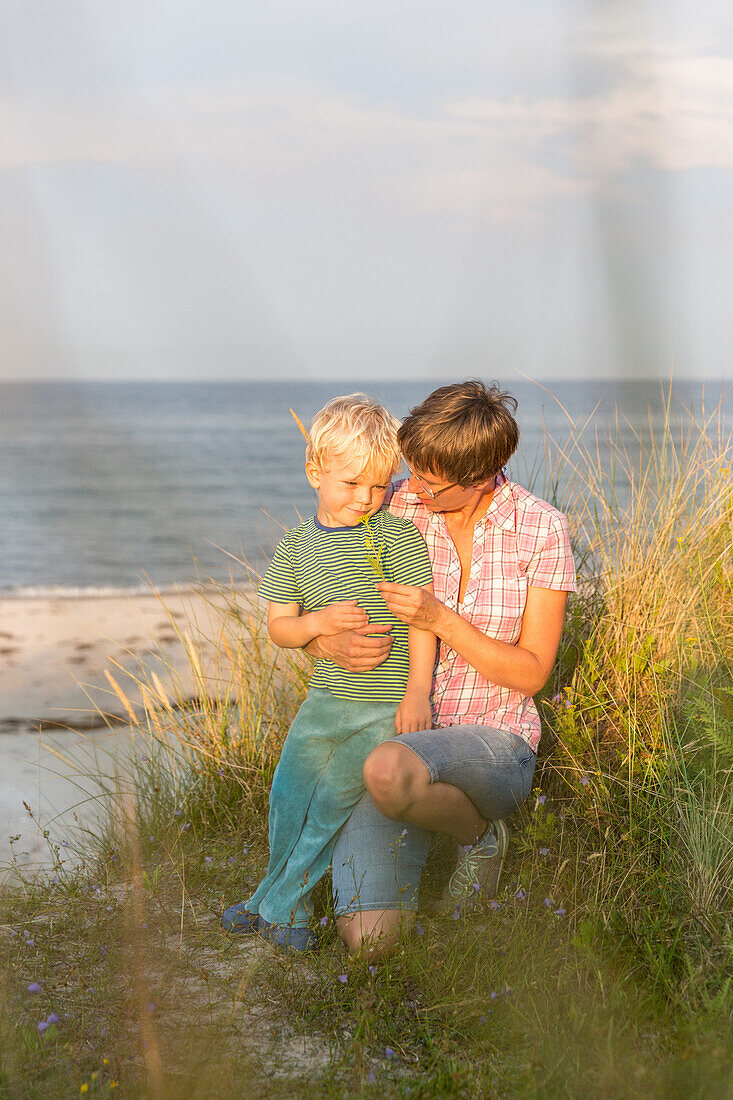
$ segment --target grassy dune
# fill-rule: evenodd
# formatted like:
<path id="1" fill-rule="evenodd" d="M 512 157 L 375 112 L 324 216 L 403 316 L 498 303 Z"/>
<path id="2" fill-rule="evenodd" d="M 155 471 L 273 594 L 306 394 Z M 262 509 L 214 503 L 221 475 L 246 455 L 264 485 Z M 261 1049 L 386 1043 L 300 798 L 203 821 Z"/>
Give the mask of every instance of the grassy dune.
<path id="1" fill-rule="evenodd" d="M 60 851 L 55 883 L 18 882 L 2 899 L 1 1096 L 242 1097 L 733 1097 L 733 689 L 733 497 L 730 474 L 733 451 L 715 419 L 671 408 L 665 426 L 632 454 L 618 443 L 605 465 L 574 428 L 562 448 L 551 443 L 545 469 L 572 468 L 571 488 L 555 497 L 571 519 L 583 584 L 570 606 L 560 659 L 540 701 L 545 729 L 533 794 L 513 820 L 512 841 L 499 899 L 469 913 L 423 916 L 414 936 L 385 961 L 347 960 L 335 934 L 326 886 L 318 890 L 324 949 L 309 961 L 278 958 L 257 941 L 228 939 L 217 926 L 223 904 L 244 897 L 266 866 L 267 794 L 282 739 L 306 688 L 308 662 L 270 647 L 257 608 L 232 595 L 220 626 L 218 667 L 200 668 L 195 642 L 187 642 L 199 689 L 194 701 L 151 677 L 145 687 L 146 714 L 134 717 L 145 737 L 132 780 L 116 782 L 105 835 L 90 838 L 83 869 L 66 873 Z M 451 854 L 442 840 L 431 857 L 423 898 L 437 898 Z"/>

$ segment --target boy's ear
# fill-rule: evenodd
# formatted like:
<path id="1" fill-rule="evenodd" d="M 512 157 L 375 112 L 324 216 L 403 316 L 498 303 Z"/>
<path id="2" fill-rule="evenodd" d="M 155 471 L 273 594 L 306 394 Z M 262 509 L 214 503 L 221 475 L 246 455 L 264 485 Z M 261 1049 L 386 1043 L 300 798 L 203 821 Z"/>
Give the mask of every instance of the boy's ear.
<path id="1" fill-rule="evenodd" d="M 305 471 L 307 479 L 312 487 L 317 490 L 320 488 L 320 478 L 321 470 L 315 463 L 308 461 L 305 465 Z"/>

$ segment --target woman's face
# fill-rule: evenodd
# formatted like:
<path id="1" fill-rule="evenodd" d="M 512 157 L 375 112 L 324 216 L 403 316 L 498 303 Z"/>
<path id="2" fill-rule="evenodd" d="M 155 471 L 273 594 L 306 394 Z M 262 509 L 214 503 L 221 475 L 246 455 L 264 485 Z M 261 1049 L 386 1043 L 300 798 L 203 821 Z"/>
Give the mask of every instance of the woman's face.
<path id="1" fill-rule="evenodd" d="M 484 483 L 468 487 L 462 487 L 428 471 L 424 473 L 408 466 L 409 476 L 408 489 L 416 494 L 429 511 L 435 512 L 458 511 L 476 498 L 493 489 L 494 479 L 490 479 Z"/>

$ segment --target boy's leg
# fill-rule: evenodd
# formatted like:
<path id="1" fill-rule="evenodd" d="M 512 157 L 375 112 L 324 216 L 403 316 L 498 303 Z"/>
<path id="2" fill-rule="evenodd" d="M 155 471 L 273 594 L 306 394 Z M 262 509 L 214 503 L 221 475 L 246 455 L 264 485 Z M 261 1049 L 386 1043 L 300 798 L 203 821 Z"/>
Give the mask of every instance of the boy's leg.
<path id="1" fill-rule="evenodd" d="M 394 732 L 394 706 L 387 704 L 367 704 L 339 700 L 344 717 L 341 727 L 341 738 L 336 731 L 331 752 L 314 787 L 302 827 L 285 864 L 276 875 L 269 876 L 268 894 L 260 901 L 260 913 L 271 923 L 305 924 L 311 915 L 309 899 L 313 888 L 325 872 L 331 860 L 337 834 L 364 792 L 363 762 L 373 748 Z"/>
<path id="2" fill-rule="evenodd" d="M 283 869 L 302 830 L 312 796 L 332 748 L 332 730 L 327 730 L 320 721 L 320 695 L 333 699 L 328 692 L 310 692 L 300 708 L 287 735 L 274 776 L 270 794 L 269 833 L 270 856 L 266 875 L 251 898 L 235 908 L 253 914 L 259 913 L 259 904 Z"/>

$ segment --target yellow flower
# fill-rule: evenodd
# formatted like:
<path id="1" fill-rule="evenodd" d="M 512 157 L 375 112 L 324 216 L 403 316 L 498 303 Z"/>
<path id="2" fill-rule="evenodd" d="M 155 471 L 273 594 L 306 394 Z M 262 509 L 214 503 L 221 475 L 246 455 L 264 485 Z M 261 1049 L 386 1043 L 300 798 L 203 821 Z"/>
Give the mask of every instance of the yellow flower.
<path id="1" fill-rule="evenodd" d="M 88 1090 L 88 1085 L 87 1083 L 83 1083 L 80 1088 L 80 1092 L 85 1094 Z"/>
<path id="2" fill-rule="evenodd" d="M 109 1064 L 109 1058 L 105 1057 L 104 1059 L 103 1057 L 103 1065 L 105 1065 L 105 1066 Z"/>
<path id="3" fill-rule="evenodd" d="M 91 1079 L 92 1081 L 96 1080 L 98 1076 L 98 1071 L 97 1073 L 96 1071 L 91 1074 Z"/>
<path id="4" fill-rule="evenodd" d="M 110 1089 L 114 1089 L 114 1088 L 118 1087 L 118 1081 L 114 1080 L 110 1082 Z"/>

